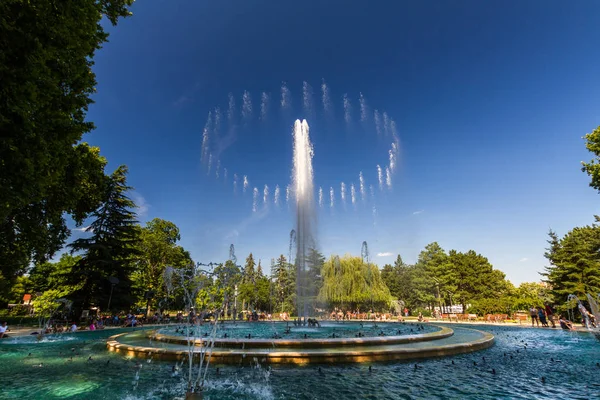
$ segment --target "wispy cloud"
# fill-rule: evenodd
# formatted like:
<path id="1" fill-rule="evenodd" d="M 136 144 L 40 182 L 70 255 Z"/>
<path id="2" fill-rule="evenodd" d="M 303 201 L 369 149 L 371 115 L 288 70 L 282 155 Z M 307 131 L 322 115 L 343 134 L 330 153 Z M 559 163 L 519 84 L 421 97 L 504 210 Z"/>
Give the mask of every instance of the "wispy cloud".
<path id="1" fill-rule="evenodd" d="M 142 195 L 136 192 L 134 192 L 131 197 L 137 206 L 136 213 L 139 218 L 141 218 L 147 216 L 150 206 Z"/>
<path id="2" fill-rule="evenodd" d="M 250 226 L 262 220 L 267 217 L 269 213 L 269 209 L 265 207 L 266 208 L 260 208 L 255 212 L 253 212 L 250 216 L 246 218 L 241 221 L 227 233 L 224 237 L 225 240 L 230 240 L 234 239 L 238 237 Z"/>
<path id="3" fill-rule="evenodd" d="M 420 214 L 424 212 L 424 210 L 417 210 L 419 211 L 415 211 L 411 214 L 416 215 Z"/>
<path id="4" fill-rule="evenodd" d="M 76 228 L 72 229 L 75 231 L 84 232 L 88 231 L 89 232 L 93 232 L 93 229 L 87 230 L 91 227 L 89 226 L 83 226 L 85 227 Z"/>
<path id="5" fill-rule="evenodd" d="M 528 260 L 528 258 L 524 257 L 526 258 L 522 258 L 518 261 L 520 262 L 524 262 Z"/>
<path id="6" fill-rule="evenodd" d="M 177 108 L 181 107 L 186 104 L 192 101 L 192 98 L 188 96 L 184 95 L 181 96 L 172 103 L 173 107 Z"/>
<path id="7" fill-rule="evenodd" d="M 391 252 L 379 252 L 378 254 L 377 252 L 377 257 L 387 257 L 392 256 L 395 254 Z"/>

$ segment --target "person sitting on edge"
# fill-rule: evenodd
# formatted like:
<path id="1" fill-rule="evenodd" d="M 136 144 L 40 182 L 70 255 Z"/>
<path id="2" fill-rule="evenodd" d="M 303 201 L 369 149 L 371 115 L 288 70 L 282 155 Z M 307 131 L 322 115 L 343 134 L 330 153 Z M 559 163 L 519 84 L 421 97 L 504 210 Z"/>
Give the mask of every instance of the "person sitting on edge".
<path id="1" fill-rule="evenodd" d="M 6 336 L 8 335 L 6 333 L 8 329 L 7 323 L 5 320 L 0 326 L 0 339 L 5 337 Z"/>
<path id="2" fill-rule="evenodd" d="M 71 333 L 72 332 L 76 332 L 78 328 L 75 322 L 73 322 L 70 328 Z"/>
<path id="3" fill-rule="evenodd" d="M 566 319 L 561 315 L 560 317 L 559 315 L 559 322 L 562 329 L 569 330 L 575 330 L 575 328 L 573 326 L 572 322 Z"/>

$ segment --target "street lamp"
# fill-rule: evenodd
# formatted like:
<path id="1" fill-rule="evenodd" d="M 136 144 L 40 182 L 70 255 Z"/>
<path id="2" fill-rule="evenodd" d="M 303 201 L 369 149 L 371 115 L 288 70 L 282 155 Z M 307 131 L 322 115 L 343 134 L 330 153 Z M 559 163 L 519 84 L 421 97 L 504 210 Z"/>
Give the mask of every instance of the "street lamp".
<path id="1" fill-rule="evenodd" d="M 111 277 L 108 278 L 108 280 L 111 284 L 111 289 L 108 303 L 107 310 L 108 311 L 110 311 L 110 306 L 112 298 L 114 287 L 119 283 L 119 279 L 111 276 Z"/>

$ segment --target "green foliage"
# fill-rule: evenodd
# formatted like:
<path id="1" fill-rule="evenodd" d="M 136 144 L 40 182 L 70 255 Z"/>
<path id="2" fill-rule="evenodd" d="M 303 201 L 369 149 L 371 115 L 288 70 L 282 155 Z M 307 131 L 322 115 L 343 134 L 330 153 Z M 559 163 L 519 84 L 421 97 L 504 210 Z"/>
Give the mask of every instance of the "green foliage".
<path id="1" fill-rule="evenodd" d="M 420 253 L 416 264 L 412 266 L 404 264 L 399 255 L 394 266 L 386 265 L 382 271 L 382 277 L 394 297 L 403 302 L 409 309 L 413 310 L 424 307 L 450 306 L 457 303 L 461 303 L 465 311 L 468 303 L 482 310 L 489 308 L 485 300 L 490 299 L 498 305 L 500 299 L 510 295 L 512 286 L 505 278 L 503 273 L 494 269 L 486 258 L 472 250 L 463 253 L 452 250 L 447 253 L 435 242 L 426 246 L 424 250 Z M 505 305 L 499 307 L 504 310 Z"/>
<path id="2" fill-rule="evenodd" d="M 192 262 L 190 254 L 176 243 L 180 240 L 179 228 L 172 222 L 156 218 L 147 223 L 140 231 L 140 238 L 138 247 L 139 257 L 136 261 L 136 267 L 132 275 L 133 286 L 137 295 L 139 305 L 145 307 L 147 302 L 143 295 L 148 291 L 152 291 L 154 294 L 149 303 L 151 309 L 156 308 L 165 308 L 168 304 L 181 302 L 178 297 L 182 293 L 178 293 L 172 298 L 168 298 L 163 277 L 166 267 L 183 268 Z"/>
<path id="3" fill-rule="evenodd" d="M 550 238 L 549 242 L 550 246 L 545 255 L 550 264 L 542 275 L 550 286 L 549 294 L 553 296 L 556 302 L 562 305 L 561 309 L 569 308 L 566 304 L 568 294 L 573 294 L 584 300 L 587 293 L 595 294 L 600 292 L 600 227 L 597 223 L 600 217 L 595 216 L 596 222 L 590 226 L 577 227 L 570 231 L 561 239 L 553 232 L 549 233 Z"/>
<path id="4" fill-rule="evenodd" d="M 116 309 L 121 309 L 130 306 L 133 299 L 131 295 L 132 289 L 131 277 L 140 255 L 139 250 L 139 240 L 140 230 L 136 220 L 136 215 L 132 210 L 135 206 L 134 202 L 127 197 L 126 193 L 131 189 L 126 183 L 127 167 L 121 166 L 110 176 L 110 181 L 104 194 L 104 200 L 101 206 L 93 214 L 94 220 L 88 229 L 93 235 L 89 238 L 78 239 L 70 245 L 73 252 L 81 252 L 82 259 L 74 266 L 70 275 L 71 283 L 81 285 L 71 296 L 79 309 L 93 305 L 104 307 L 108 302 L 112 286 L 107 278 L 114 277 L 120 281 L 114 288 L 111 305 Z"/>
<path id="5" fill-rule="evenodd" d="M 95 52 L 108 38 L 100 23 L 104 15 L 115 25 L 119 17 L 129 16 L 128 8 L 134 0 L 65 0 L 60 2 L 44 0 L 5 0 L 0 3 L 0 128 L 3 137 L 0 143 L 0 283 L 0 295 L 5 295 L 16 277 L 25 271 L 30 261 L 42 262 L 49 258 L 63 245 L 69 234 L 65 220 L 66 213 L 79 223 L 98 206 L 103 189 L 105 159 L 99 156 L 99 150 L 80 142 L 83 135 L 93 129 L 93 124 L 84 118 L 96 86 L 95 76 L 91 69 Z"/>
<path id="6" fill-rule="evenodd" d="M 40 296 L 36 296 L 32 301 L 33 308 L 34 312 L 37 317 L 46 318 L 50 318 L 60 308 L 65 304 L 57 300 L 63 299 L 70 293 L 66 290 L 62 290 L 52 289 L 46 291 L 42 294 Z"/>
<path id="7" fill-rule="evenodd" d="M 589 163 L 582 162 L 582 171 L 587 173 L 591 178 L 590 187 L 594 188 L 600 192 L 600 125 L 591 133 L 585 135 L 586 145 L 587 150 L 594 154 L 595 158 L 588 162 Z"/>
<path id="8" fill-rule="evenodd" d="M 81 256 L 74 256 L 68 253 L 63 253 L 58 261 L 54 263 L 50 262 L 47 262 L 35 265 L 29 273 L 29 291 L 32 293 L 42 292 L 53 289 L 70 291 L 69 288 L 69 276 L 72 272 L 74 266 L 81 261 Z"/>
<path id="9" fill-rule="evenodd" d="M 322 270 L 323 284 L 318 296 L 319 302 L 346 309 L 354 309 L 358 308 L 389 309 L 392 299 L 389 289 L 382 280 L 378 267 L 373 264 L 367 264 L 359 257 L 346 256 L 342 258 L 332 257 L 324 263 Z"/>
<path id="10" fill-rule="evenodd" d="M 296 280 L 295 269 L 293 265 L 289 263 L 284 255 L 280 255 L 276 262 L 271 266 L 271 271 L 273 282 L 273 294 L 276 304 L 274 308 L 273 307 L 274 312 L 285 312 L 292 313 L 295 309 L 295 284 Z"/>

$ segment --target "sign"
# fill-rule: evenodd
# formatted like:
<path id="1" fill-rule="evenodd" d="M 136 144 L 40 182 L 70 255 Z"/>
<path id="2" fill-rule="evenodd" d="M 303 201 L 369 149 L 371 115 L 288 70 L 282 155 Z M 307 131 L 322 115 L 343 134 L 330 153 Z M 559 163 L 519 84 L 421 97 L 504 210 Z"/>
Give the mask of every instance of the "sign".
<path id="1" fill-rule="evenodd" d="M 24 304 L 30 304 L 32 296 L 31 294 L 24 294 L 23 299 Z"/>

